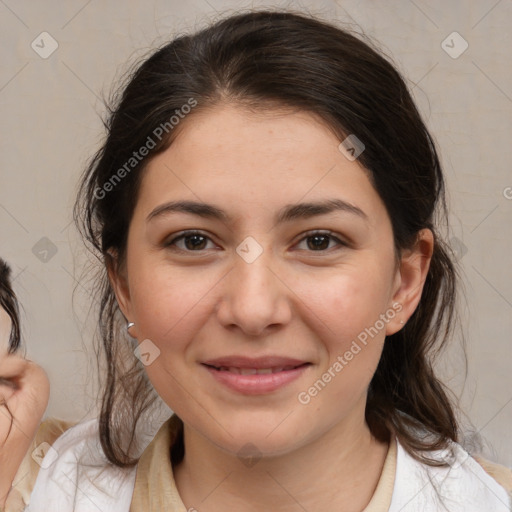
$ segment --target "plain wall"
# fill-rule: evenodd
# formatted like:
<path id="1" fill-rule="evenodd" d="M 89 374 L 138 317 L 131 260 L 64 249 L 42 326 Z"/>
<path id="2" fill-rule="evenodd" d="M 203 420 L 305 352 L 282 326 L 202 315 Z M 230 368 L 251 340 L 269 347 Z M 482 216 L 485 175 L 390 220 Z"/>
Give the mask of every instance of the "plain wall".
<path id="1" fill-rule="evenodd" d="M 409 80 L 418 104 L 438 144 L 448 183 L 451 230 L 447 237 L 458 252 L 464 275 L 467 302 L 460 310 L 467 337 L 468 375 L 463 388 L 463 363 L 457 339 L 441 366 L 447 381 L 461 397 L 461 403 L 475 427 L 486 439 L 488 457 L 512 467 L 512 344 L 512 281 L 510 273 L 512 197 L 512 70 L 510 52 L 512 45 L 512 3 L 507 1 L 376 1 L 366 0 L 290 2 L 170 1 L 11 1 L 0 3 L 0 109 L 1 115 L 0 160 L 0 255 L 14 267 L 15 289 L 24 308 L 23 327 L 29 357 L 41 364 L 50 376 L 52 391 L 47 415 L 77 420 L 93 413 L 95 391 L 94 360 L 91 341 L 95 328 L 95 312 L 90 310 L 90 280 L 81 274 L 86 253 L 71 222 L 71 210 L 80 173 L 103 137 L 101 97 L 130 62 L 176 34 L 199 28 L 220 13 L 251 7 L 280 6 L 310 11 L 327 19 L 359 27 L 382 44 Z M 59 44 L 54 53 L 44 60 L 31 46 L 34 40 L 40 53 L 51 49 L 49 36 L 38 36 L 47 31 Z M 466 51 L 454 59 L 464 42 L 455 31 L 469 44 Z"/>

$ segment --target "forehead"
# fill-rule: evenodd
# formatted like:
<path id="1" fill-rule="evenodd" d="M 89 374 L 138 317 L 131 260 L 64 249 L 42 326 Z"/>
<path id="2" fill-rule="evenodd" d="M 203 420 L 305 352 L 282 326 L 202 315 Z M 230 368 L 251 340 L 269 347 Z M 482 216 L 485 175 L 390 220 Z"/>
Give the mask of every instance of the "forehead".
<path id="1" fill-rule="evenodd" d="M 325 164 L 335 156 L 339 156 L 338 139 L 319 117 L 305 111 L 275 110 L 250 111 L 240 106 L 229 104 L 223 104 L 193 114 L 184 120 L 176 138 L 171 146 L 176 158 L 183 158 L 190 162 L 206 153 L 216 157 L 221 157 L 224 164 L 230 162 L 238 164 L 256 176 L 269 177 L 264 167 L 278 167 L 284 172 L 293 170 L 297 171 L 297 161 L 306 158 L 307 163 L 313 157 L 319 159 L 316 168 L 323 167 L 327 171 Z M 212 161 L 210 166 L 215 167 L 216 162 Z"/>
<path id="2" fill-rule="evenodd" d="M 369 215 L 381 215 L 384 209 L 379 197 L 371 184 L 368 171 L 356 161 L 349 161 L 338 148 L 340 140 L 318 117 L 306 112 L 266 111 L 254 113 L 232 105 L 223 105 L 212 109 L 195 113 L 185 120 L 171 146 L 149 162 L 142 184 L 140 197 L 142 201 L 154 203 L 184 196 L 192 199 L 218 203 L 235 210 L 251 210 L 261 215 L 267 210 L 273 214 L 285 204 L 307 201 L 322 200 L 336 196 L 369 211 Z"/>

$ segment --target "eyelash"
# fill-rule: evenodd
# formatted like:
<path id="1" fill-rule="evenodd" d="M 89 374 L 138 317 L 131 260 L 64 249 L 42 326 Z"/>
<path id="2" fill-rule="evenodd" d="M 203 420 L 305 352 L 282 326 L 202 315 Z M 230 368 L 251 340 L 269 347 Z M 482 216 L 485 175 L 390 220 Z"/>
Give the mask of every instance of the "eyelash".
<path id="1" fill-rule="evenodd" d="M 205 251 L 205 249 L 194 251 L 195 250 L 181 249 L 175 245 L 177 241 L 183 240 L 189 237 L 198 235 L 202 237 L 211 241 L 211 238 L 199 231 L 190 230 L 192 231 L 186 231 L 174 238 L 163 244 L 167 248 L 171 248 L 180 252 L 184 252 L 189 253 L 196 252 L 200 253 Z M 299 242 L 299 243 L 315 236 L 322 236 L 327 237 L 331 240 L 338 242 L 338 246 L 346 247 L 349 245 L 344 242 L 337 237 L 333 235 L 331 231 L 308 231 L 305 235 Z M 329 248 L 325 250 L 311 250 L 307 252 L 328 252 Z"/>

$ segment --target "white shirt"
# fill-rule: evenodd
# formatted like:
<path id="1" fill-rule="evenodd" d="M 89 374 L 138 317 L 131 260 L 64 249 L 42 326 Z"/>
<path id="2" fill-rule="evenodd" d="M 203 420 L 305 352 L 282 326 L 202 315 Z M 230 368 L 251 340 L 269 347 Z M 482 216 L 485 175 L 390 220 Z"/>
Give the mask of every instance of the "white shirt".
<path id="1" fill-rule="evenodd" d="M 129 512 L 135 482 L 136 468 L 122 469 L 107 463 L 99 442 L 97 420 L 91 420 L 71 428 L 58 438 L 43 460 L 26 512 Z M 450 467 L 438 468 L 421 463 L 410 456 L 397 440 L 396 474 L 391 505 L 388 512 L 510 512 L 512 508 L 511 500 L 506 490 L 497 483 L 460 445 L 453 443 L 454 457 L 450 456 L 449 450 L 430 452 L 429 457 L 450 462 Z M 183 505 L 176 509 L 164 512 L 185 512 L 187 508 Z"/>

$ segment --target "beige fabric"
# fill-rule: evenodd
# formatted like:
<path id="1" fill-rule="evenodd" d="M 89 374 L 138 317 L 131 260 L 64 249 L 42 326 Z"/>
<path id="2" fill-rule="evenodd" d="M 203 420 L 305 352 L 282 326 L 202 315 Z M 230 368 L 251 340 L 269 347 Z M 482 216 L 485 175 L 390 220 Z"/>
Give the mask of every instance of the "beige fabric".
<path id="1" fill-rule="evenodd" d="M 397 448 L 396 439 L 393 435 L 388 451 L 380 478 L 373 496 L 369 503 L 363 512 L 387 512 L 391 504 L 395 480 L 397 455 Z"/>
<path id="2" fill-rule="evenodd" d="M 160 429 L 152 441 L 145 450 L 138 463 L 136 479 L 130 512 L 151 512 L 164 510 L 170 512 L 188 512 L 180 497 L 175 482 L 170 457 L 170 449 L 176 439 L 181 420 L 174 414 Z"/>
<path id="3" fill-rule="evenodd" d="M 144 452 L 138 464 L 133 497 L 130 512 L 159 512 L 163 510 L 170 512 L 187 512 L 176 487 L 170 457 L 170 450 L 177 438 L 182 421 L 174 414 L 168 421 L 164 423 Z M 14 481 L 12 489 L 3 512 L 22 512 L 28 502 L 38 474 L 39 466 L 32 456 L 32 452 L 42 443 L 50 445 L 65 431 L 74 424 L 56 419 L 49 419 L 41 424 L 30 449 L 22 463 Z M 396 469 L 397 446 L 394 438 L 388 450 L 381 475 L 373 496 L 363 512 L 387 512 L 390 506 L 393 492 Z M 512 470 L 504 466 L 490 462 L 480 457 L 474 457 L 487 473 L 512 495 Z"/>
<path id="4" fill-rule="evenodd" d="M 187 508 L 182 501 L 176 486 L 169 454 L 171 446 L 176 438 L 176 433 L 181 421 L 177 416 L 173 415 L 161 428 L 153 440 L 144 452 L 139 462 L 130 512 L 157 512 L 164 510 L 171 512 L 187 512 Z M 394 438 L 388 450 L 381 475 L 372 499 L 363 512 L 387 512 L 391 503 L 396 467 L 396 441 Z"/>
<path id="5" fill-rule="evenodd" d="M 506 489 L 508 493 L 512 495 L 512 470 L 504 466 L 497 464 L 476 456 L 472 456 L 483 468 L 489 475 L 497 481 L 500 485 Z"/>

